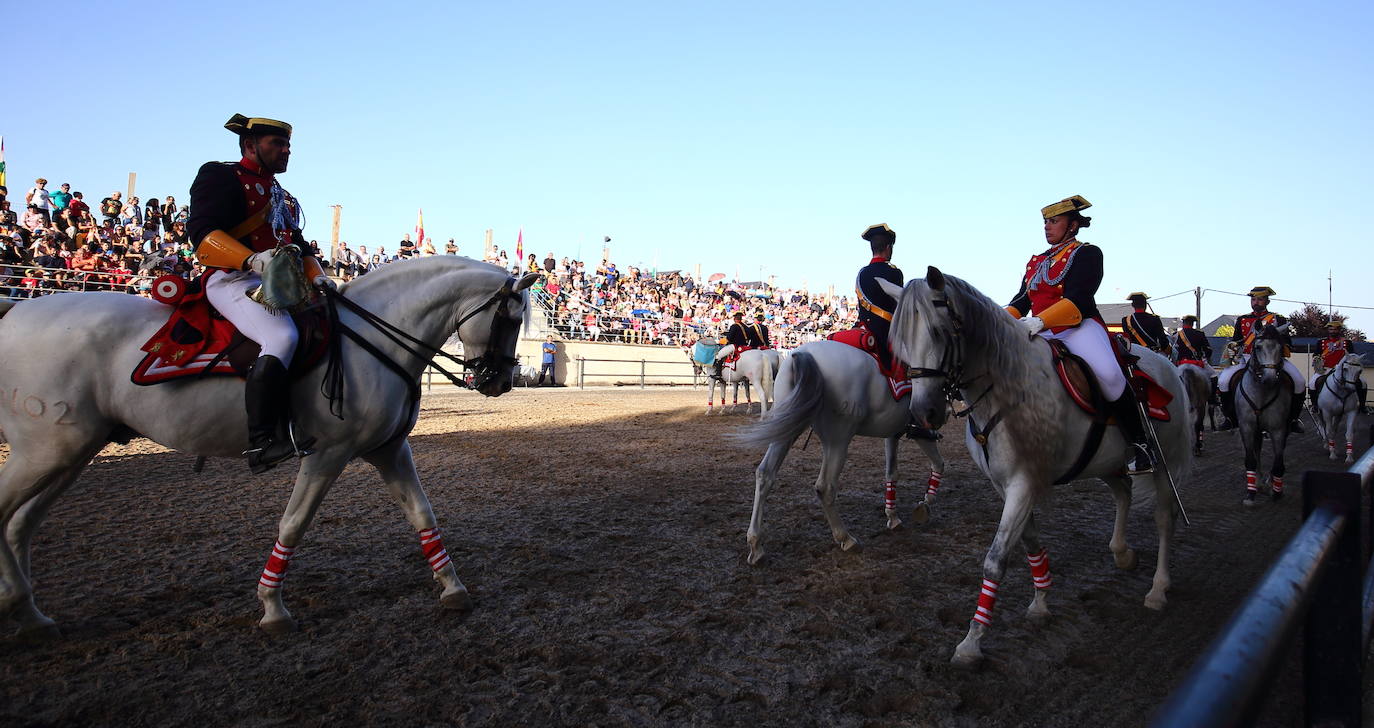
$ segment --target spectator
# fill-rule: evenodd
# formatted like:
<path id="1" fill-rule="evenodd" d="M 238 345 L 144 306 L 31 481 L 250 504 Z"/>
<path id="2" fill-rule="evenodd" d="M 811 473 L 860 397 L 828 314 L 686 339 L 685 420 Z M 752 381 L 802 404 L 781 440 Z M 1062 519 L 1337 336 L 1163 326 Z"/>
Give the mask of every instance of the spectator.
<path id="1" fill-rule="evenodd" d="M 88 204 L 84 202 L 83 196 L 82 192 L 78 191 L 72 194 L 72 199 L 69 205 L 69 209 L 78 221 L 84 221 L 90 214 L 90 209 Z"/>
<path id="2" fill-rule="evenodd" d="M 26 204 L 37 210 L 45 223 L 51 220 L 51 212 L 52 204 L 49 191 L 46 189 L 47 179 L 38 177 L 35 181 L 35 186 L 29 190 L 26 196 Z"/>
<path id="3" fill-rule="evenodd" d="M 63 183 L 60 187 L 59 191 L 51 193 L 49 197 L 52 204 L 52 210 L 54 214 L 65 212 L 68 208 L 72 199 L 69 183 Z"/>
<path id="4" fill-rule="evenodd" d="M 170 231 L 178 212 L 178 208 L 175 200 L 173 196 L 167 196 L 162 204 L 160 218 L 162 227 L 164 231 Z"/>
<path id="5" fill-rule="evenodd" d="M 162 215 L 162 209 L 155 197 L 150 197 L 145 207 L 144 214 L 144 226 L 156 235 L 160 232 L 160 227 Z"/>
<path id="6" fill-rule="evenodd" d="M 425 239 L 425 240 L 420 247 L 419 252 L 420 256 L 425 257 L 437 255 L 437 252 L 433 244 L 432 239 Z"/>
<path id="7" fill-rule="evenodd" d="M 109 197 L 102 199 L 100 206 L 100 210 L 103 220 L 112 222 L 120 216 L 123 205 L 121 201 L 121 193 L 118 191 L 113 191 Z"/>
<path id="8" fill-rule="evenodd" d="M 554 338 L 551 334 L 546 337 L 546 341 L 542 345 L 542 362 L 538 381 L 537 385 L 542 386 L 545 380 L 546 373 L 547 374 L 550 386 L 557 386 L 554 376 L 555 363 L 558 346 L 554 342 Z"/>
<path id="9" fill-rule="evenodd" d="M 416 252 L 416 248 L 415 243 L 411 241 L 409 234 L 406 234 L 400 242 L 397 258 L 409 258 L 415 256 Z"/>
<path id="10" fill-rule="evenodd" d="M 453 238 L 450 238 L 445 246 L 445 255 L 458 255 L 458 247 Z"/>
<path id="11" fill-rule="evenodd" d="M 20 222 L 23 227 L 31 231 L 35 231 L 41 229 L 45 223 L 46 219 L 36 204 L 29 204 Z"/>
<path id="12" fill-rule="evenodd" d="M 553 252 L 549 252 L 543 262 L 543 266 L 544 272 L 551 275 L 555 272 L 556 262 Z"/>
<path id="13" fill-rule="evenodd" d="M 132 196 L 121 208 L 119 222 L 125 226 L 136 225 L 143 226 L 143 215 L 140 200 L 137 196 Z"/>

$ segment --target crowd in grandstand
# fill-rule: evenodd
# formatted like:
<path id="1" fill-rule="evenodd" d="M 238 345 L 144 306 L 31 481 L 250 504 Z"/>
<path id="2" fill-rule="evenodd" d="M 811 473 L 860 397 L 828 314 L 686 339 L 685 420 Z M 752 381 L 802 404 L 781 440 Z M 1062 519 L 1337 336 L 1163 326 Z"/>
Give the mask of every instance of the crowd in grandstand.
<path id="1" fill-rule="evenodd" d="M 541 262 L 533 253 L 526 260 L 511 262 L 503 249 L 491 248 L 483 258 L 518 274 L 532 272 L 544 274 L 534 290 L 534 301 L 543 308 L 549 323 L 565 338 L 687 346 L 699 337 L 715 338 L 735 311 L 744 311 L 750 320 L 762 313 L 776 343 L 792 346 L 853 324 L 856 315 L 851 298 L 775 288 L 767 284 L 720 280 L 700 281 L 679 271 L 661 273 L 630 267 L 623 270 L 607 259 L 589 270 L 585 263 L 549 253 Z M 0 187 L 0 297 L 21 298 L 64 290 L 112 290 L 147 296 L 154 277 L 171 273 L 190 279 L 202 273 L 184 227 L 190 210 L 170 196 L 146 200 L 113 191 L 93 208 L 66 182 L 53 192 L 42 177 L 24 195 L 21 215 L 4 187 Z M 442 246 L 423 236 L 416 242 L 407 234 L 390 254 L 383 245 L 373 251 L 343 243 L 327 254 L 315 246 L 315 255 L 331 260 L 334 275 L 346 281 L 394 261 L 439 254 L 457 255 L 460 250 L 452 238 Z"/>

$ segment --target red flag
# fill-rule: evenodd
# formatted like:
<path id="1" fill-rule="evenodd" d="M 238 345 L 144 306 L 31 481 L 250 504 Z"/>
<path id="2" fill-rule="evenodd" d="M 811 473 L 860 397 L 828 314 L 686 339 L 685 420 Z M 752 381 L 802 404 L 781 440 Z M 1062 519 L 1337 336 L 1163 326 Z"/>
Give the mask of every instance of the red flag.
<path id="1" fill-rule="evenodd" d="M 425 237 L 422 207 L 419 211 L 416 227 L 415 229 L 417 234 L 416 246 L 418 247 L 423 244 Z"/>
<path id="2" fill-rule="evenodd" d="M 521 227 L 518 233 L 515 256 L 520 267 L 522 270 L 524 267 L 523 240 L 523 228 Z"/>

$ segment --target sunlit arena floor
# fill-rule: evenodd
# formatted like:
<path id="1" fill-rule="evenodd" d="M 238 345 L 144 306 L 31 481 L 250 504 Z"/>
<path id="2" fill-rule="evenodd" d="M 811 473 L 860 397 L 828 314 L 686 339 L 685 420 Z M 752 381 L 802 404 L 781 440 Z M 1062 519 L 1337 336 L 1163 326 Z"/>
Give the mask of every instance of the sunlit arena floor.
<path id="1" fill-rule="evenodd" d="M 1127 529 L 1139 567 L 1120 572 L 1107 548 L 1114 505 L 1105 485 L 1089 480 L 1058 487 L 1037 514 L 1052 563 L 1051 618 L 1041 625 L 1023 615 L 1033 589 L 1023 558 L 1012 558 L 978 671 L 948 664 L 976 606 L 981 570 L 1002 506 L 950 425 L 942 449 L 949 462 L 932 522 L 914 527 L 908 513 L 924 491 L 929 465 L 913 443 L 903 445 L 898 503 L 908 525 L 888 532 L 882 510 L 882 447 L 876 439 L 855 441 L 836 502 L 863 549 L 844 553 L 832 541 L 813 492 L 820 448 L 793 448 L 767 506 L 765 559 L 750 567 L 745 542 L 760 451 L 727 439 L 750 415 L 705 416 L 705 389 L 519 389 L 495 399 L 435 387 L 411 437 L 419 473 L 439 519 L 447 548 L 476 603 L 468 615 L 444 611 L 414 534 L 370 465 L 355 461 L 335 484 L 291 563 L 283 596 L 302 629 L 279 639 L 258 632 L 255 587 L 295 474 L 288 466 L 254 478 L 240 461 L 210 460 L 202 474 L 191 472 L 195 458 L 140 440 L 106 448 L 56 506 L 34 541 L 36 602 L 64 631 L 60 640 L 35 644 L 0 636 L 0 725 L 771 725 L 1128 726 L 1146 723 L 1300 524 L 1301 474 L 1307 468 L 1335 468 L 1312 433 L 1290 439 L 1287 497 L 1246 510 L 1240 444 L 1233 433 L 1208 433 L 1207 451 L 1181 489 L 1193 525 L 1179 525 L 1171 566 L 1173 586 L 1163 613 L 1142 606 L 1157 561 L 1152 497 L 1138 494 Z M 1302 716 L 1301 677 L 1295 657 L 1268 698 L 1261 725 L 1295 725 Z"/>

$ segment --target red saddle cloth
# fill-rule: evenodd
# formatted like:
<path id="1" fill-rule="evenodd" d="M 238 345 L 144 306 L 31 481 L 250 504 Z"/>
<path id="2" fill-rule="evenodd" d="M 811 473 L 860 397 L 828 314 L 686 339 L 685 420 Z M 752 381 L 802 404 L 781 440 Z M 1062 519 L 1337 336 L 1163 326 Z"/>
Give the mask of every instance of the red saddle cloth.
<path id="1" fill-rule="evenodd" d="M 738 347 L 730 354 L 725 357 L 722 361 L 722 367 L 727 368 L 734 369 L 737 361 L 743 353 L 757 347 L 741 346 L 743 347 Z"/>
<path id="2" fill-rule="evenodd" d="M 249 368 L 259 355 L 260 345 L 242 335 L 233 324 L 219 315 L 205 296 L 201 280 L 189 284 L 184 295 L 172 306 L 169 320 L 140 348 L 147 353 L 133 371 L 130 381 L 139 385 L 152 385 L 189 377 L 224 375 L 245 377 Z M 299 332 L 299 342 L 289 370 L 294 379 L 311 368 L 327 354 L 330 328 L 324 307 L 315 307 L 293 316 Z"/>
<path id="3" fill-rule="evenodd" d="M 852 329 L 839 331 L 829 335 L 827 339 L 855 347 L 872 356 L 881 373 L 886 377 L 890 392 L 896 401 L 908 396 L 912 388 L 911 382 L 906 376 L 907 367 L 893 356 L 891 366 L 884 366 L 883 358 L 878 354 L 876 339 L 866 327 L 860 325 Z"/>
<path id="4" fill-rule="evenodd" d="M 1210 366 L 1205 361 L 1198 359 L 1181 358 L 1178 362 L 1179 365 L 1190 364 L 1205 369 L 1210 369 Z"/>
<path id="5" fill-rule="evenodd" d="M 1079 357 L 1071 353 L 1060 340 L 1047 339 L 1051 349 L 1054 368 L 1064 389 L 1083 411 L 1091 415 L 1106 414 L 1107 401 L 1100 391 L 1096 380 L 1087 364 Z M 1115 340 L 1113 349 L 1121 366 L 1127 374 L 1128 384 L 1133 387 L 1138 399 L 1145 404 L 1150 418 L 1167 423 L 1171 418 L 1168 407 L 1173 398 L 1172 394 L 1141 369 L 1135 369 L 1133 377 L 1127 367 L 1135 359 Z"/>

